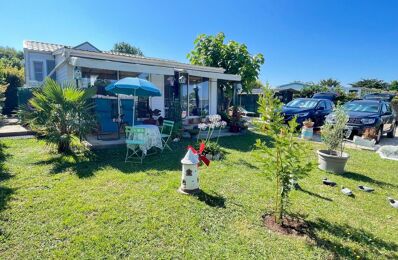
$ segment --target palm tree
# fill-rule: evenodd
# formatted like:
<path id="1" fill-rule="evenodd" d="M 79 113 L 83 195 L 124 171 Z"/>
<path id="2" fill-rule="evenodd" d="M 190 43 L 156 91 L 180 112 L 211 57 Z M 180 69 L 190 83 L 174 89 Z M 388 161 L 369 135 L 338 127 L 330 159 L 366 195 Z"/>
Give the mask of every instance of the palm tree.
<path id="1" fill-rule="evenodd" d="M 336 80 L 332 78 L 328 78 L 330 79 L 324 79 L 319 82 L 319 85 L 330 88 L 334 88 L 341 87 L 341 85 L 340 81 Z"/>
<path id="2" fill-rule="evenodd" d="M 73 145 L 79 145 L 81 140 L 91 129 L 95 121 L 90 111 L 93 103 L 89 102 L 89 98 L 94 94 L 93 89 L 84 90 L 78 88 L 71 84 L 66 84 L 61 86 L 51 79 L 47 79 L 41 89 L 33 93 L 33 98 L 28 101 L 31 108 L 24 107 L 22 113 L 22 120 L 29 124 L 32 129 L 43 135 L 46 141 L 50 144 L 56 144 L 59 153 L 71 153 Z"/>

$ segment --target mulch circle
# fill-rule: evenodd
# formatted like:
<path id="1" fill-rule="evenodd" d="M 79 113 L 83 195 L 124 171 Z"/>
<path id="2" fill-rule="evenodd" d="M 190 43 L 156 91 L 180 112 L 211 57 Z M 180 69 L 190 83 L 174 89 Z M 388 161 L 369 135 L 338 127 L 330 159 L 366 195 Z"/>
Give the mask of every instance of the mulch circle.
<path id="1" fill-rule="evenodd" d="M 271 214 L 266 214 L 262 216 L 264 225 L 269 229 L 272 231 L 286 235 L 301 236 L 303 236 L 308 237 L 309 233 L 309 227 L 307 223 L 302 219 L 288 216 L 284 216 L 282 220 L 282 224 L 279 224 L 275 222 L 275 217 Z"/>

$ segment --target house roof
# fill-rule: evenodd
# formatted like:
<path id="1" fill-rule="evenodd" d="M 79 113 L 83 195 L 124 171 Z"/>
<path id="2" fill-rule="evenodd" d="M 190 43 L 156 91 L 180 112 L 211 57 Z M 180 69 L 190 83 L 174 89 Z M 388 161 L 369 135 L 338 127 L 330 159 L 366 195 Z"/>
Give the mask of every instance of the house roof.
<path id="1" fill-rule="evenodd" d="M 242 91 L 238 94 L 241 95 L 260 95 L 264 93 L 262 88 L 255 88 L 250 91 L 252 92 L 247 93 Z"/>
<path id="2" fill-rule="evenodd" d="M 302 90 L 305 86 L 309 86 L 307 84 L 299 82 L 291 82 L 293 83 L 284 84 L 276 87 L 275 90 L 276 91 L 291 90 L 298 91 Z"/>
<path id="3" fill-rule="evenodd" d="M 151 65 L 161 65 L 172 66 L 176 68 L 188 69 L 192 69 L 204 71 L 210 71 L 216 73 L 225 73 L 225 68 L 204 66 L 198 65 L 194 65 L 166 59 L 155 58 L 135 55 L 129 54 L 110 51 L 96 51 L 82 50 L 78 48 L 80 46 L 84 44 L 89 44 L 96 49 L 93 45 L 88 42 L 85 42 L 74 47 L 65 45 L 47 43 L 34 41 L 26 40 L 23 45 L 25 49 L 44 52 L 49 52 L 55 55 L 62 53 L 64 50 L 68 49 L 72 51 L 71 54 L 80 57 L 93 58 L 111 60 L 125 62 L 141 63 Z"/>
<path id="4" fill-rule="evenodd" d="M 41 42 L 28 40 L 25 40 L 23 43 L 23 48 L 25 49 L 42 52 L 53 52 L 57 50 L 62 48 L 67 47 L 72 48 L 69 46 L 67 46 L 59 44 L 54 44 Z"/>

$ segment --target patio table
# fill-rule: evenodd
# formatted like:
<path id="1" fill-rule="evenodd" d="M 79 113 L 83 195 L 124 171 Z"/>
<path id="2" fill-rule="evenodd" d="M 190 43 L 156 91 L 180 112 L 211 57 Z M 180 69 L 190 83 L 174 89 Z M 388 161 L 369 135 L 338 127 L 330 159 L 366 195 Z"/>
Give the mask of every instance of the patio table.
<path id="1" fill-rule="evenodd" d="M 163 146 L 160 132 L 158 127 L 154 125 L 136 125 L 133 127 L 138 128 L 142 128 L 146 129 L 145 143 L 141 145 L 139 145 L 141 151 L 146 155 L 148 150 L 149 150 L 154 147 L 156 147 L 162 150 Z"/>

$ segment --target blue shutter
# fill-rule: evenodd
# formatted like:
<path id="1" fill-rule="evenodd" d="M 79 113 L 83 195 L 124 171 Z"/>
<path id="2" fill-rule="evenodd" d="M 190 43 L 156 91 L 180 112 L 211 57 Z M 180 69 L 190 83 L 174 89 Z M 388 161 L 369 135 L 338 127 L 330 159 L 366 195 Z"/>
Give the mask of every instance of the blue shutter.
<path id="1" fill-rule="evenodd" d="M 47 77 L 51 71 L 55 68 L 55 61 L 53 60 L 46 60 L 47 72 Z M 56 80 L 56 72 L 54 72 L 51 76 L 52 79 L 55 80 Z"/>
<path id="2" fill-rule="evenodd" d="M 34 80 L 42 82 L 44 78 L 43 66 L 43 62 L 41 61 L 33 61 L 34 78 Z"/>

